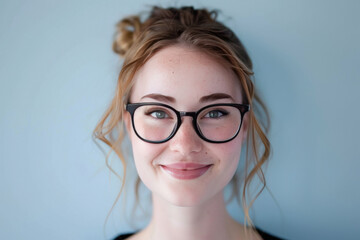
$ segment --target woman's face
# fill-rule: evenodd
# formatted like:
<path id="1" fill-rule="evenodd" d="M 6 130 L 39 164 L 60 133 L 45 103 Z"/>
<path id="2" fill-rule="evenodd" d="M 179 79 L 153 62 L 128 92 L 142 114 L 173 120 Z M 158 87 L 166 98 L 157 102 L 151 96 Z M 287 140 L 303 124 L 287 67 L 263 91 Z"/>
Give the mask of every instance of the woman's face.
<path id="1" fill-rule="evenodd" d="M 191 117 L 187 116 L 182 117 L 182 124 L 174 137 L 165 143 L 155 144 L 143 141 L 137 137 L 132 127 L 130 114 L 126 112 L 125 117 L 125 123 L 132 145 L 135 164 L 139 175 L 144 184 L 149 188 L 154 195 L 179 206 L 196 206 L 223 192 L 222 191 L 232 178 L 237 168 L 240 157 L 242 143 L 246 135 L 246 121 L 243 122 L 240 133 L 231 142 L 216 144 L 207 142 L 201 139 L 194 130 Z M 135 83 L 132 89 L 130 99 L 130 103 L 150 102 L 164 103 L 180 111 L 194 112 L 207 105 L 218 103 L 242 103 L 241 87 L 239 81 L 234 73 L 217 59 L 197 50 L 183 46 L 171 46 L 160 51 L 147 61 L 145 65 L 135 75 Z"/>

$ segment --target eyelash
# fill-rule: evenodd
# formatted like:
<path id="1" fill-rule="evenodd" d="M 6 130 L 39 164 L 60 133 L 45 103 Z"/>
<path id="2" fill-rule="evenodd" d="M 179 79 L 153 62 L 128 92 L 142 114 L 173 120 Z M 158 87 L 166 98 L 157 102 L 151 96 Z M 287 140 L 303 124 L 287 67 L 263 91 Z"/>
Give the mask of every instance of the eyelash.
<path id="1" fill-rule="evenodd" d="M 207 117 L 205 116 L 209 115 L 214 112 L 219 113 L 222 115 L 218 117 L 214 117 L 216 118 L 217 118 L 217 119 L 225 116 L 229 114 L 227 111 L 219 109 L 214 109 L 209 111 L 203 116 L 207 118 L 213 118 L 209 116 Z"/>
<path id="2" fill-rule="evenodd" d="M 151 116 L 157 119 L 163 119 L 168 118 L 172 115 L 170 114 L 164 109 L 150 109 L 146 111 L 145 110 L 145 115 L 147 116 Z M 166 116 L 163 118 L 158 118 L 155 116 L 153 116 L 154 112 L 156 115 L 156 112 L 160 112 L 165 114 Z"/>

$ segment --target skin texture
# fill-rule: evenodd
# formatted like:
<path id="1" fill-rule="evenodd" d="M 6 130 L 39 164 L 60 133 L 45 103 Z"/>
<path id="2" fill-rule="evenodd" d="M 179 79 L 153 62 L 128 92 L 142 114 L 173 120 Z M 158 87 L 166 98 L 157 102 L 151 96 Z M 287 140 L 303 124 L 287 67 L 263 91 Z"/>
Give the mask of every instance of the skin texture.
<path id="1" fill-rule="evenodd" d="M 130 239 L 138 239 L 241 239 L 244 235 L 243 229 L 240 224 L 233 220 L 226 211 L 223 195 L 223 190 L 232 178 L 237 168 L 241 152 L 241 147 L 246 135 L 247 123 L 245 118 L 239 135 L 232 141 L 220 144 L 209 143 L 199 138 L 192 126 L 192 117 L 183 117 L 181 127 L 173 138 L 167 142 L 160 144 L 153 144 L 142 141 L 135 134 L 132 128 L 130 114 L 126 113 L 124 118 L 126 127 L 132 144 L 135 163 L 139 175 L 144 184 L 151 190 L 153 199 L 153 216 L 149 226 Z M 165 48 L 153 56 L 135 75 L 135 83 L 130 94 L 130 102 L 157 102 L 167 104 L 181 111 L 196 111 L 207 105 L 217 103 L 242 103 L 241 87 L 236 75 L 219 60 L 195 49 L 179 45 Z M 180 180 L 175 178 L 163 171 L 160 164 L 189 163 L 212 164 L 207 172 L 198 178 L 189 180 Z M 217 93 L 226 94 L 230 97 L 213 99 L 200 100 L 205 96 Z M 259 236 L 253 235 L 254 239 Z"/>

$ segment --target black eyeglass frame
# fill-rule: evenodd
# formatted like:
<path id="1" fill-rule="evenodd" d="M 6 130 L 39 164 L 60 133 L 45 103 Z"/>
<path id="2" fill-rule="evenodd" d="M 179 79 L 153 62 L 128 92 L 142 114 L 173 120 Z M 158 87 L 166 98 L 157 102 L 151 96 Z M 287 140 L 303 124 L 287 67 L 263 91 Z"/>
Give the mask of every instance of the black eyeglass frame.
<path id="1" fill-rule="evenodd" d="M 130 103 L 126 104 L 126 111 L 130 112 L 132 122 L 132 126 L 135 133 L 140 139 L 146 142 L 158 144 L 163 143 L 168 141 L 175 136 L 182 123 L 181 117 L 188 116 L 192 117 L 193 128 L 199 137 L 203 140 L 207 142 L 214 143 L 225 143 L 233 140 L 239 133 L 243 122 L 244 114 L 250 110 L 250 106 L 248 104 L 226 103 L 212 104 L 204 107 L 195 112 L 191 112 L 179 111 L 168 105 L 162 103 L 152 102 L 145 102 L 143 103 Z M 217 106 L 230 106 L 234 107 L 238 109 L 241 115 L 241 121 L 238 129 L 234 136 L 229 139 L 222 141 L 214 141 L 206 138 L 201 132 L 197 125 L 197 118 L 200 112 L 201 112 L 205 109 L 212 107 L 216 107 Z M 177 122 L 173 130 L 170 135 L 166 139 L 159 141 L 153 141 L 145 139 L 139 135 L 135 128 L 134 119 L 134 114 L 137 108 L 147 105 L 154 105 L 163 107 L 168 108 L 175 112 L 177 118 Z"/>

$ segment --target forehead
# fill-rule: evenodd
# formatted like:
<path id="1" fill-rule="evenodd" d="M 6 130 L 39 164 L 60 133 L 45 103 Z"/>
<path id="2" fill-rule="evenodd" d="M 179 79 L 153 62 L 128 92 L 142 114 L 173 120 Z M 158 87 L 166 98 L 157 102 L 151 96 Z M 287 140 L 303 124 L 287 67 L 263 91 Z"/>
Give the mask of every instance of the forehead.
<path id="1" fill-rule="evenodd" d="M 139 102 L 143 96 L 154 93 L 173 97 L 178 102 L 186 103 L 199 101 L 201 97 L 215 93 L 225 93 L 231 96 L 237 102 L 241 102 L 241 90 L 240 83 L 234 72 L 219 59 L 198 50 L 184 46 L 172 46 L 161 50 L 148 60 L 140 70 L 136 74 L 134 80 L 135 82 L 131 94 L 131 102 Z"/>

